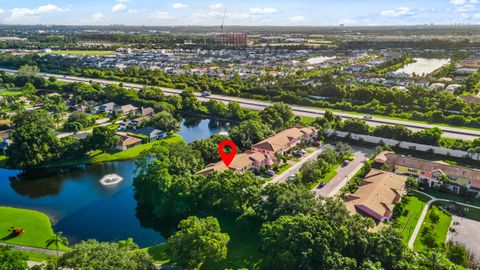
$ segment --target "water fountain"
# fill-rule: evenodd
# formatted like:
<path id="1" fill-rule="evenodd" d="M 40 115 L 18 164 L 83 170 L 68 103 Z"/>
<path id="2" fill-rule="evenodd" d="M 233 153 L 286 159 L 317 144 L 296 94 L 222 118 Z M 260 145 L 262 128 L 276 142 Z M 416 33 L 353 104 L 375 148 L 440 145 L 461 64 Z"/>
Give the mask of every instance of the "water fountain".
<path id="1" fill-rule="evenodd" d="M 116 174 L 107 174 L 109 175 L 105 175 L 100 181 L 101 184 L 105 186 L 114 185 L 122 181 L 123 179 L 124 178 Z"/>

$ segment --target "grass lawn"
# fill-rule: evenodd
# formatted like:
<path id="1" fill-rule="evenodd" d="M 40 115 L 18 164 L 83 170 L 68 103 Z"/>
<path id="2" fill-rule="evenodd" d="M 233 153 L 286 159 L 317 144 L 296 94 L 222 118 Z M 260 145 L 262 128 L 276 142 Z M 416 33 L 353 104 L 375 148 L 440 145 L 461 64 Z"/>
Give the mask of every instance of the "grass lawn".
<path id="1" fill-rule="evenodd" d="M 163 264 L 168 264 L 170 261 L 169 255 L 166 252 L 166 247 L 167 247 L 166 243 L 155 246 L 153 246 L 143 249 L 144 250 L 158 263 Z"/>
<path id="2" fill-rule="evenodd" d="M 316 187 L 319 183 L 324 182 L 330 182 L 337 174 L 337 169 L 342 165 L 340 164 L 336 164 L 331 167 L 330 166 L 330 171 L 322 178 L 320 179 L 316 182 L 312 183 L 309 187 L 309 189 L 312 189 Z"/>
<path id="3" fill-rule="evenodd" d="M 423 190 L 423 192 L 428 194 L 434 197 L 442 199 L 445 199 L 462 203 L 469 204 L 480 207 L 480 199 L 475 199 L 472 201 L 468 201 L 464 198 L 460 196 L 452 194 L 442 192 L 438 190 L 434 189 L 430 188 L 432 189 Z"/>
<path id="4" fill-rule="evenodd" d="M 23 91 L 19 90 L 12 89 L 10 90 L 4 89 L 0 89 L 0 96 L 13 96 L 22 95 L 23 93 Z"/>
<path id="5" fill-rule="evenodd" d="M 454 211 L 448 210 L 448 211 L 455 215 L 463 217 L 467 219 L 475 220 L 476 221 L 480 221 L 480 209 L 465 206 L 461 205 L 455 205 L 457 206 L 452 209 L 458 209 L 461 211 L 455 210 Z M 446 202 L 438 202 L 435 204 L 447 207 L 452 205 L 452 203 Z"/>
<path id="6" fill-rule="evenodd" d="M 3 155 L 0 155 L 0 167 L 6 167 L 7 156 Z"/>
<path id="7" fill-rule="evenodd" d="M 402 234 L 402 238 L 404 243 L 408 243 L 415 227 L 426 204 L 430 199 L 426 196 L 422 194 L 414 193 L 416 194 L 408 196 L 403 199 L 404 203 L 405 202 L 403 215 L 396 217 L 394 221 L 396 225 L 400 230 Z"/>
<path id="8" fill-rule="evenodd" d="M 105 51 L 91 50 L 93 51 L 87 50 L 59 50 L 57 51 L 52 51 L 51 54 L 70 55 L 94 55 L 98 56 L 107 55 L 111 55 L 115 53 L 116 52 L 110 51 Z"/>
<path id="9" fill-rule="evenodd" d="M 176 134 L 168 137 L 157 141 L 139 145 L 123 151 L 113 151 L 109 153 L 103 153 L 99 150 L 91 152 L 89 157 L 85 157 L 72 160 L 60 161 L 50 163 L 45 167 L 58 167 L 73 166 L 81 164 L 94 164 L 96 163 L 107 162 L 125 160 L 133 159 L 139 156 L 141 152 L 145 150 L 149 150 L 154 145 L 164 141 L 168 143 L 178 143 L 184 139 L 180 136 Z"/>
<path id="10" fill-rule="evenodd" d="M 44 214 L 40 212 L 31 210 L 7 207 L 0 207 L 0 230 L 0 241 L 6 243 L 45 248 L 46 246 L 45 241 L 53 237 L 54 233 L 49 218 Z M 9 228 L 18 226 L 24 228 L 25 233 L 17 237 L 11 238 Z M 55 249 L 55 246 L 50 246 L 50 249 Z"/>
<path id="11" fill-rule="evenodd" d="M 39 262 L 44 262 L 48 260 L 50 258 L 56 258 L 53 256 L 51 256 L 43 254 L 28 252 L 24 252 L 28 257 L 29 260 Z"/>
<path id="12" fill-rule="evenodd" d="M 284 164 L 283 165 L 279 167 L 278 172 L 276 173 L 277 175 L 282 173 L 289 169 L 289 168 L 293 166 L 287 163 L 286 163 Z"/>
<path id="13" fill-rule="evenodd" d="M 428 211 L 419 233 L 414 243 L 414 250 L 418 252 L 429 249 L 428 247 L 423 244 L 421 240 L 422 238 L 421 233 L 422 235 L 422 230 L 426 227 L 433 231 L 435 234 L 435 243 L 440 246 L 445 243 L 447 235 L 451 222 L 452 218 L 450 214 L 446 213 L 438 208 L 437 206 L 433 205 Z M 437 209 L 440 218 L 437 224 L 431 224 L 431 221 L 429 217 L 430 212 L 434 210 L 432 209 Z"/>

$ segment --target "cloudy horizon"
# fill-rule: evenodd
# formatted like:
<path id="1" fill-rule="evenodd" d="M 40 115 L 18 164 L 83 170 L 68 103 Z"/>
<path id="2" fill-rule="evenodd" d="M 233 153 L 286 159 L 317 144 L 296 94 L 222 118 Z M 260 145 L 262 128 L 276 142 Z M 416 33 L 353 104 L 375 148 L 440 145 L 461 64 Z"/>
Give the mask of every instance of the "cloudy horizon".
<path id="1" fill-rule="evenodd" d="M 191 0 L 177 1 L 135 0 L 110 0 L 98 2 L 93 0 L 41 1 L 34 1 L 19 0 L 0 4 L 0 23 L 7 24 L 103 25 L 117 24 L 122 25 L 171 26 L 213 26 L 221 24 L 225 16 L 225 25 L 265 26 L 334 26 L 342 24 L 349 26 L 415 25 L 433 24 L 440 25 L 465 24 L 480 24 L 480 0 L 430 0 L 424 1 L 402 0 L 386 3 L 380 0 L 366 0 L 361 2 L 352 0 L 328 1 L 300 0 L 296 1 L 286 0 L 277 1 L 267 0 L 261 2 L 248 0 L 240 2 L 236 1 L 197 1 Z"/>

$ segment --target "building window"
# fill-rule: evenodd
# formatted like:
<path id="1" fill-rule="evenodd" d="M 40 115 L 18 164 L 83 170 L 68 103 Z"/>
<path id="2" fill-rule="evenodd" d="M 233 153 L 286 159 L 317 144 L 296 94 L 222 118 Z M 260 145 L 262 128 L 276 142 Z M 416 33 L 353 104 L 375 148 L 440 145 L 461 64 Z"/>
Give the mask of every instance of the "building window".
<path id="1" fill-rule="evenodd" d="M 413 168 L 409 168 L 408 170 L 409 172 L 417 174 L 418 170 Z"/>

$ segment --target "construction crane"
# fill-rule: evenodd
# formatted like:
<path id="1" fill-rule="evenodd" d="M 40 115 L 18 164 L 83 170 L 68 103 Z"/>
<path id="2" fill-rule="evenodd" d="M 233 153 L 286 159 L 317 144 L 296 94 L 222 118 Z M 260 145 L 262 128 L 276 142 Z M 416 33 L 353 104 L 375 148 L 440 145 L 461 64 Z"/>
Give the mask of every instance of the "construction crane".
<path id="1" fill-rule="evenodd" d="M 226 17 L 227 9 L 225 9 L 223 17 L 221 26 L 220 27 L 220 28 L 223 32 L 224 28 L 225 19 Z"/>

